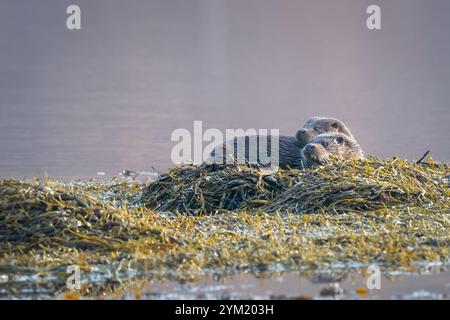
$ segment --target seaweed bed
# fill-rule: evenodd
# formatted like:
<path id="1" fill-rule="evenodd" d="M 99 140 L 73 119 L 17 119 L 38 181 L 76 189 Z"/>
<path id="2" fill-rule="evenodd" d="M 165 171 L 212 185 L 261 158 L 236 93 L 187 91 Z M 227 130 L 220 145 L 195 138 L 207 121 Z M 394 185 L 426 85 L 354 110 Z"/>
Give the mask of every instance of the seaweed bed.
<path id="1" fill-rule="evenodd" d="M 92 275 L 82 286 L 81 294 L 96 296 L 121 283 L 120 277 L 186 280 L 196 280 L 208 273 L 251 272 L 273 270 L 310 270 L 342 265 L 346 266 L 376 263 L 386 269 L 412 270 L 421 262 L 440 261 L 448 264 L 450 242 L 449 165 L 428 160 L 419 164 L 409 160 L 393 159 L 382 160 L 372 157 L 366 161 L 336 162 L 331 166 L 320 166 L 304 170 L 266 170 L 236 165 L 187 165 L 173 168 L 148 185 L 136 180 L 119 179 L 64 183 L 46 178 L 23 181 L 12 179 L 0 180 L 0 296 L 18 294 L 23 291 L 17 279 L 24 276 L 39 277 L 49 283 L 48 293 L 65 292 L 66 266 L 77 265 L 85 272 Z"/>

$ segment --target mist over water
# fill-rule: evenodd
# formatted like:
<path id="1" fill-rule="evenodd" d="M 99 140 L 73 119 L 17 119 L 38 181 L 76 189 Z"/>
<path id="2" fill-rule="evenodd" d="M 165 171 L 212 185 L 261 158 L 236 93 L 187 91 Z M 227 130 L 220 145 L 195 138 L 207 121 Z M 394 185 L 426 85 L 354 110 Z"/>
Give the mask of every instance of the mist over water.
<path id="1" fill-rule="evenodd" d="M 68 31 L 65 26 L 67 1 L 53 0 L 32 1 L 18 0 L 1 0 L 0 6 L 0 177 L 18 177 L 42 175 L 46 170 L 51 177 L 69 179 L 95 176 L 99 170 L 113 176 L 124 169 L 152 171 L 153 167 L 163 170 L 171 166 L 170 153 L 175 143 L 170 141 L 171 133 L 178 128 L 193 130 L 194 120 L 203 120 L 204 130 L 211 128 L 279 128 L 281 134 L 293 135 L 308 117 L 316 115 L 338 117 L 349 126 L 365 152 L 382 157 L 397 155 L 407 158 L 419 158 L 428 148 L 435 160 L 450 160 L 448 129 L 450 121 L 450 2 L 445 0 L 423 1 L 415 0 L 375 1 L 382 9 L 382 30 L 370 31 L 365 28 L 366 7 L 374 1 L 348 0 L 343 1 L 253 0 L 179 0 L 123 1 L 115 0 L 77 1 L 81 8 L 82 31 Z"/>

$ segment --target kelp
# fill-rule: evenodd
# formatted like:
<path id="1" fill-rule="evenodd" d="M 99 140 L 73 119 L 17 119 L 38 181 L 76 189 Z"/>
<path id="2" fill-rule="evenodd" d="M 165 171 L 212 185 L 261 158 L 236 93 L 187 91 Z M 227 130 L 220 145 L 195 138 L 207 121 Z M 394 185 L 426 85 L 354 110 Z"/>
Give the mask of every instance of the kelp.
<path id="1" fill-rule="evenodd" d="M 168 173 L 163 174 L 158 181 L 152 183 L 143 190 L 141 201 L 149 208 L 160 211 L 182 212 L 193 215 L 202 214 L 211 214 L 220 212 L 256 209 L 274 199 L 282 192 L 296 183 L 300 170 L 280 170 L 276 172 L 240 165 L 210 165 L 204 164 L 199 166 L 187 165 L 170 169 Z"/>
<path id="2" fill-rule="evenodd" d="M 48 180 L 44 181 L 18 181 L 14 179 L 0 180 L 0 252 L 8 250 L 5 245 L 20 245 L 22 249 L 27 249 L 50 246 L 61 245 L 69 247 L 83 248 L 114 247 L 113 245 L 140 236 L 136 232 L 135 219 L 124 211 L 117 210 L 113 203 L 101 201 L 92 193 L 94 187 L 90 185 L 91 192 L 81 190 L 79 185 L 66 186 L 55 181 Z M 101 190 L 105 198 L 111 188 L 102 186 Z"/>
<path id="3" fill-rule="evenodd" d="M 448 201 L 449 189 L 448 175 L 449 171 L 448 165 L 431 162 L 419 165 L 412 161 L 402 160 L 395 158 L 391 160 L 380 160 L 371 156 L 367 161 L 336 162 L 333 166 L 313 169 L 300 175 L 300 180 L 294 187 L 287 190 L 265 208 L 265 211 L 269 212 L 277 210 L 286 212 L 307 213 L 323 212 L 340 214 L 345 213 L 371 212 L 387 208 L 392 208 L 396 206 L 417 206 L 422 207 Z"/>
<path id="4" fill-rule="evenodd" d="M 88 274 L 95 274 L 83 284 L 81 294 L 100 295 L 102 287 L 120 286 L 120 277 L 146 277 L 153 279 L 195 280 L 207 273 L 266 272 L 285 270 L 306 270 L 377 263 L 385 269 L 410 269 L 424 262 L 448 263 L 450 242 L 449 165 L 428 160 L 418 164 L 407 160 L 370 158 L 366 161 L 339 163 L 302 170 L 267 170 L 237 165 L 223 166 L 187 165 L 173 168 L 149 185 L 126 179 L 116 179 L 106 182 L 93 181 L 64 183 L 49 179 L 26 181 L 12 179 L 0 180 L 0 278 L 8 278 L 1 286 L 13 288 L 21 275 L 49 275 L 46 291 L 56 293 L 65 291 L 66 265 L 78 265 Z"/>
<path id="5" fill-rule="evenodd" d="M 303 170 L 278 170 L 274 171 L 262 170 L 236 164 L 219 166 L 211 165 L 194 166 L 190 165 L 174 168 L 143 190 L 142 201 L 148 208 L 161 211 L 176 211 L 191 214 L 213 214 L 217 212 L 260 209 L 266 213 L 278 211 L 292 213 L 314 213 L 320 211 L 331 213 L 341 213 L 353 211 L 371 211 L 403 204 L 422 205 L 436 201 L 441 201 L 448 196 L 448 165 L 429 162 L 417 165 L 414 161 L 396 159 L 382 160 L 371 156 L 367 161 L 359 161 L 335 162 L 331 165 L 315 167 Z"/>

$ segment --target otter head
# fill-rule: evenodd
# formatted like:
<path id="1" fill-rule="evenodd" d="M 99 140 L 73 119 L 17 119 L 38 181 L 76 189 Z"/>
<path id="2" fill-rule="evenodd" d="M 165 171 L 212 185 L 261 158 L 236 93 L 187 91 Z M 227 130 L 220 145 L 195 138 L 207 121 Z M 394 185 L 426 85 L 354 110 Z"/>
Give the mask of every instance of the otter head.
<path id="1" fill-rule="evenodd" d="M 364 154 L 357 142 L 353 138 L 341 133 L 326 133 L 318 135 L 305 145 L 301 152 L 301 156 L 303 164 L 306 167 L 313 164 L 326 164 L 329 160 L 330 156 L 340 160 L 351 160 L 364 159 Z"/>
<path id="2" fill-rule="evenodd" d="M 329 132 L 332 133 L 336 132 L 344 134 L 349 137 L 354 139 L 350 131 L 347 127 L 343 122 L 339 120 L 334 118 L 320 117 L 312 117 L 307 120 L 302 128 L 296 132 L 296 138 L 301 144 L 305 145 L 313 139 L 317 135 Z"/>

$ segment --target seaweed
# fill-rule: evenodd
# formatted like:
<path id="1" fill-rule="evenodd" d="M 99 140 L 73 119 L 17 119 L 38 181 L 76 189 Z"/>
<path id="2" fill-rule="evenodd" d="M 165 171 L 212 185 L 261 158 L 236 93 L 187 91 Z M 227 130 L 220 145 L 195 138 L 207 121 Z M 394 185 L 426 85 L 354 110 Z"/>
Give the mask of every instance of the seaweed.
<path id="1" fill-rule="evenodd" d="M 143 277 L 163 279 L 194 280 L 208 273 L 257 272 L 276 270 L 306 270 L 328 268 L 338 264 L 350 266 L 376 263 L 386 269 L 412 269 L 422 262 L 448 263 L 450 242 L 449 165 L 429 159 L 420 163 L 395 158 L 383 160 L 371 157 L 366 161 L 335 162 L 330 166 L 320 166 L 302 170 L 268 170 L 236 165 L 223 166 L 189 165 L 172 168 L 156 181 L 146 184 L 133 180 L 114 179 L 107 182 L 92 181 L 65 183 L 50 179 L 26 181 L 11 179 L 0 180 L 0 278 L 13 279 L 17 275 L 52 275 L 48 290 L 54 293 L 65 292 L 66 266 L 76 264 L 87 274 L 98 273 L 103 275 L 84 283 L 80 294 L 99 296 L 103 288 L 120 286 L 120 277 Z M 2 285 L 11 288 L 21 287 L 14 279 Z"/>
<path id="2" fill-rule="evenodd" d="M 195 166 L 191 165 L 173 168 L 143 190 L 142 201 L 148 208 L 161 211 L 183 212 L 191 215 L 208 214 L 230 211 L 260 209 L 267 213 L 277 211 L 295 213 L 315 213 L 319 211 L 334 213 L 372 211 L 401 204 L 423 205 L 447 197 L 448 184 L 445 180 L 448 169 L 448 165 L 429 162 L 425 165 L 419 165 L 412 161 L 396 159 L 384 160 L 372 157 L 365 161 L 349 161 L 343 162 L 335 161 L 332 165 L 320 166 L 303 170 L 262 170 L 240 165 L 224 165 L 219 168 L 208 165 Z"/>

